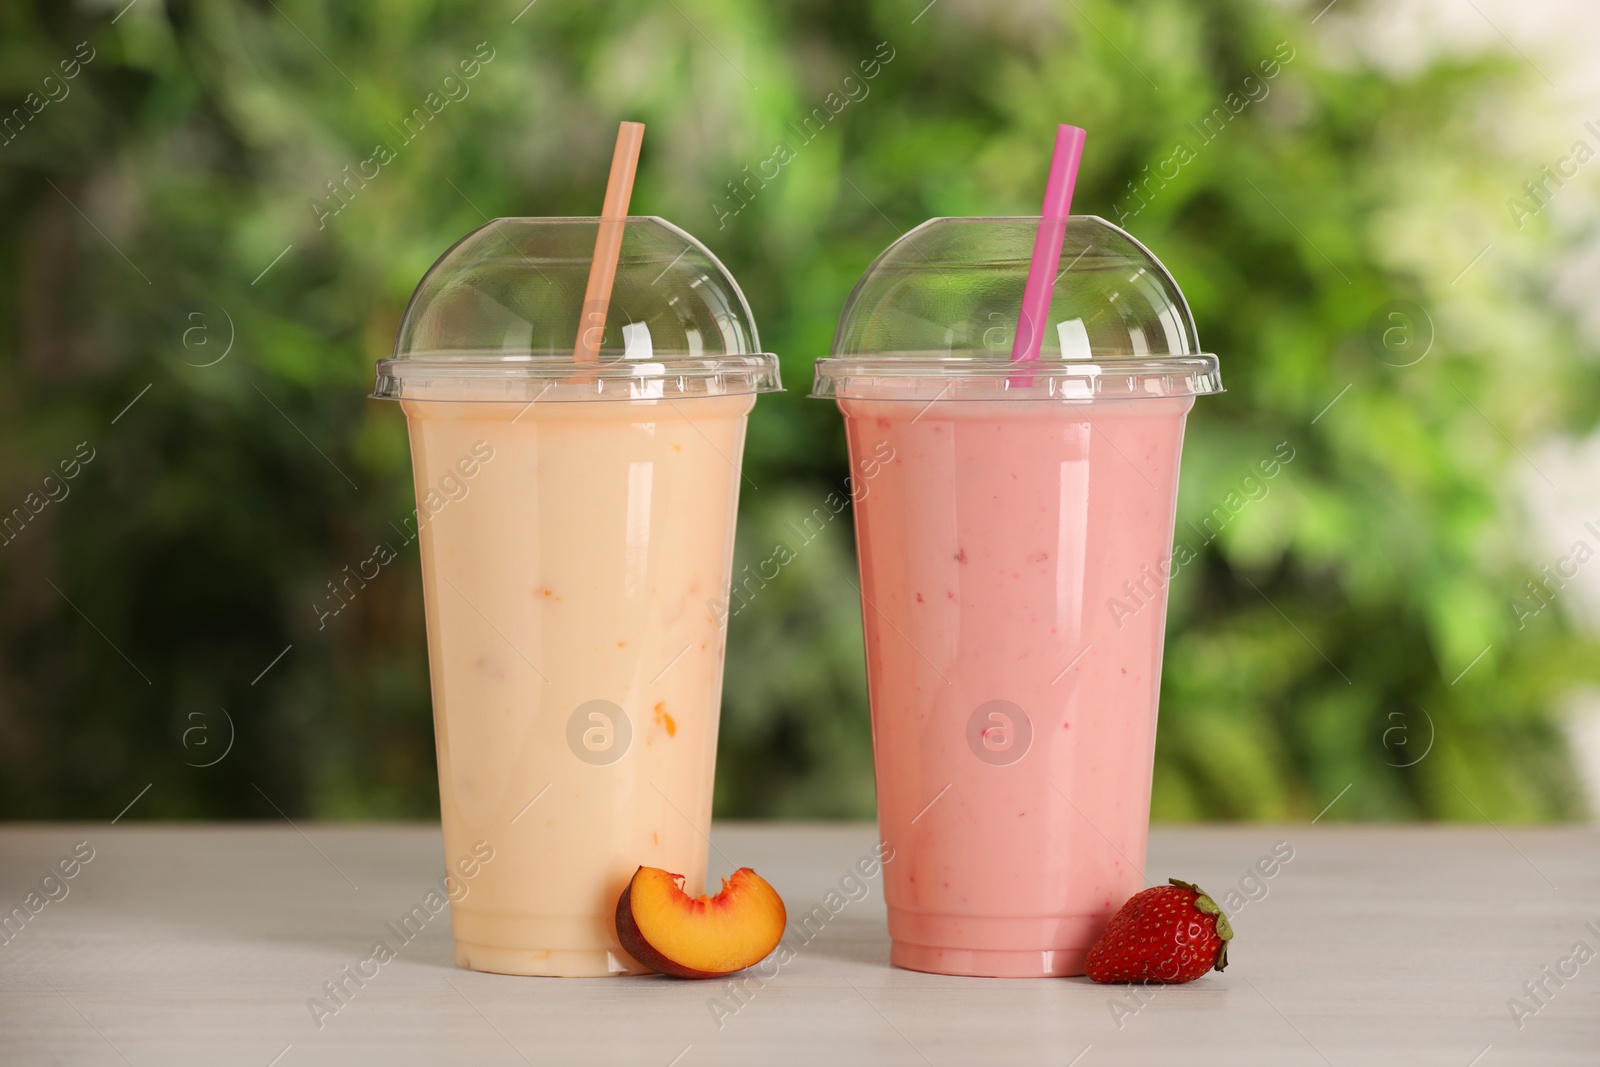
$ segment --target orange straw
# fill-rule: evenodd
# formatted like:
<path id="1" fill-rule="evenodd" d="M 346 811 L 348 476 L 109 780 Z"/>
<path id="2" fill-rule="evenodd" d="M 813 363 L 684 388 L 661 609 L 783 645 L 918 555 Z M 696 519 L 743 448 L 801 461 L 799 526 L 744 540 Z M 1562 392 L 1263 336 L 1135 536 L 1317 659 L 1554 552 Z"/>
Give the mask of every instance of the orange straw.
<path id="1" fill-rule="evenodd" d="M 645 127 L 642 123 L 625 121 L 620 124 L 608 181 L 574 354 L 574 361 L 579 364 L 596 364 L 599 360 L 599 351 L 620 253 L 620 248 Z"/>

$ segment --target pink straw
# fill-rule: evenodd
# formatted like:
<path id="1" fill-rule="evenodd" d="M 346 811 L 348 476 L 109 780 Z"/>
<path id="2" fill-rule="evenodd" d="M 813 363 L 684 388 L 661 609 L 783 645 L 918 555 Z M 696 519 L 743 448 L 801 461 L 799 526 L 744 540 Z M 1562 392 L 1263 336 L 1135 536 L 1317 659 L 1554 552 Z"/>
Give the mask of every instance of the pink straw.
<path id="1" fill-rule="evenodd" d="M 620 250 L 641 148 L 644 124 L 624 120 L 620 123 L 598 228 L 597 239 L 582 310 L 579 333 L 575 344 L 574 361 L 579 364 L 595 364 L 599 362 L 599 351 L 619 260 Z"/>
<path id="2" fill-rule="evenodd" d="M 1026 284 L 1010 361 L 1017 363 L 1033 363 L 1039 360 L 1043 330 L 1059 266 L 1071 201 L 1087 131 L 1065 124 L 1059 126 L 1028 278 Z"/>

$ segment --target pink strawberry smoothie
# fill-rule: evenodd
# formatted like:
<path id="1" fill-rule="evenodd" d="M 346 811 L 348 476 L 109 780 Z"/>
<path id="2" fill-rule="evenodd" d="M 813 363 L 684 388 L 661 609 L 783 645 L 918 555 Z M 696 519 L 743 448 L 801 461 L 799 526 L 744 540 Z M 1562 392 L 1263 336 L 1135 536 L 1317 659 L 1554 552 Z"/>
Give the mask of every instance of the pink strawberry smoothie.
<path id="1" fill-rule="evenodd" d="M 945 974 L 1016 977 L 1083 974 L 1085 954 L 1121 903 L 1142 887 L 1176 489 L 1184 422 L 1193 397 L 1063 400 L 962 400 L 956 392 L 939 401 L 841 399 L 852 460 L 894 452 L 857 503 L 856 523 L 881 834 L 896 858 L 883 869 L 894 965 Z"/>

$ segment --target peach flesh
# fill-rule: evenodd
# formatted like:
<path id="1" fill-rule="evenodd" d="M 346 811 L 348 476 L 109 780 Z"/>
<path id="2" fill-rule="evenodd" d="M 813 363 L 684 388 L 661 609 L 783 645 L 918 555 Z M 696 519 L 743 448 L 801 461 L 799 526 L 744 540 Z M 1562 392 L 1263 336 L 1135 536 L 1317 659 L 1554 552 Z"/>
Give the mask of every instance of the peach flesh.
<path id="1" fill-rule="evenodd" d="M 765 958 L 780 942 L 786 923 L 786 910 L 776 891 L 754 871 L 743 867 L 724 880 L 718 895 L 692 898 L 682 891 L 683 877 L 658 868 L 640 867 L 619 899 L 616 914 L 617 933 L 623 949 L 643 966 L 679 978 L 717 978 L 748 967 Z"/>

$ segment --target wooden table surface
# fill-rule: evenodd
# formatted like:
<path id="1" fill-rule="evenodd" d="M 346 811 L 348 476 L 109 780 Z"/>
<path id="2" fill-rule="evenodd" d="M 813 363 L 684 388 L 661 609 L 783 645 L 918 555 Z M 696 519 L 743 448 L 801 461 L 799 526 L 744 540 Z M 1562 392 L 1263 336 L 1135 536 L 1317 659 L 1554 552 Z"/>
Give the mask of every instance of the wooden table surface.
<path id="1" fill-rule="evenodd" d="M 1153 831 L 1149 876 L 1194 879 L 1218 897 L 1240 892 L 1228 972 L 1142 995 L 1077 979 L 1011 980 L 950 978 L 890 969 L 880 885 L 844 905 L 774 978 L 735 1001 L 723 984 L 652 977 L 576 980 L 501 977 L 453 968 L 447 916 L 440 914 L 320 1027 L 307 1002 L 370 950 L 443 874 L 438 828 L 406 825 L 125 824 L 0 826 L 0 913 L 46 901 L 0 948 L 0 1064 L 288 1067 L 321 1064 L 617 1064 L 682 1067 L 710 1064 L 1103 1065 L 1437 1065 L 1441 1067 L 1600 1064 L 1600 956 L 1574 951 L 1579 942 L 1600 954 L 1600 835 L 1592 828 L 1175 827 Z M 765 874 L 797 915 L 820 903 L 876 840 L 869 825 L 731 824 L 713 831 L 719 853 Z M 1268 879 L 1251 876 L 1255 863 L 1283 841 L 1294 856 Z M 40 885 L 64 858 L 74 877 Z M 713 853 L 714 875 L 730 865 Z M 1537 1000 L 1523 986 L 1543 982 Z"/>

